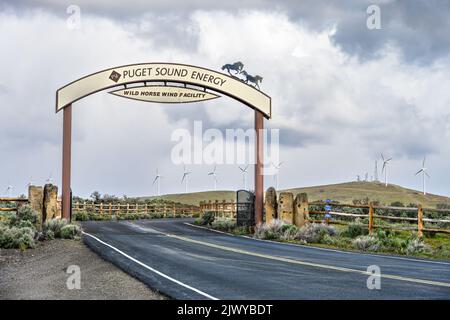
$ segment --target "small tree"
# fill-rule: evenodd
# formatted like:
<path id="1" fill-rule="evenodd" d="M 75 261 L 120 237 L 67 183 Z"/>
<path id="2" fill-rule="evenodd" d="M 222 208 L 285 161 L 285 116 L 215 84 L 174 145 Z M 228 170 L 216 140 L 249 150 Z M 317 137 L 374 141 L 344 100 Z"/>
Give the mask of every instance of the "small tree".
<path id="1" fill-rule="evenodd" d="M 95 191 L 91 193 L 90 197 L 94 202 L 95 203 L 99 203 L 101 198 L 101 194 L 97 191 Z"/>

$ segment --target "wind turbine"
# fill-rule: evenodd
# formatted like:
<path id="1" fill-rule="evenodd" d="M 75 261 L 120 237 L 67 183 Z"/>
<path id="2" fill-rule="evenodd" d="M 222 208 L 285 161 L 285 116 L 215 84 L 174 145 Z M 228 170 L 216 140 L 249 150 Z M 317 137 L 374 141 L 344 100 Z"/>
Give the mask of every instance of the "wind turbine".
<path id="1" fill-rule="evenodd" d="M 186 171 L 186 167 L 184 164 L 184 170 L 181 182 L 182 185 L 183 181 L 185 182 L 185 193 L 187 193 L 188 189 L 188 175 L 192 173 L 193 172 L 190 172 Z"/>
<path id="2" fill-rule="evenodd" d="M 423 194 L 426 195 L 425 182 L 425 174 L 429 179 L 430 177 L 430 175 L 425 171 L 427 171 L 427 167 L 426 169 L 425 164 L 426 158 L 424 157 L 422 164 L 422 168 L 415 174 L 416 176 L 421 173 L 422 173 L 423 190 Z"/>
<path id="3" fill-rule="evenodd" d="M 52 175 L 50 172 L 50 174 L 46 181 L 48 184 L 52 184 L 53 182 Z"/>
<path id="4" fill-rule="evenodd" d="M 276 165 L 272 162 L 273 167 L 277 170 L 276 174 L 274 176 L 276 188 L 276 190 L 278 190 L 279 184 L 278 177 L 279 179 L 279 170 L 281 166 L 284 162 L 277 163 L 279 164 L 277 165 Z"/>
<path id="5" fill-rule="evenodd" d="M 250 165 L 247 165 L 243 168 L 239 166 L 240 171 L 242 172 L 243 178 L 244 190 L 248 189 L 247 188 L 246 183 L 247 170 L 249 166 Z"/>
<path id="6" fill-rule="evenodd" d="M 13 186 L 9 183 L 8 184 L 6 191 L 8 197 L 11 197 L 12 195 Z"/>
<path id="7" fill-rule="evenodd" d="M 392 158 L 386 159 L 386 161 L 383 155 L 384 154 L 381 154 L 382 160 L 383 160 L 383 164 L 381 173 L 383 174 L 383 170 L 384 171 L 385 177 L 385 184 L 386 188 L 388 184 L 387 181 L 387 166 L 390 160 L 391 162 Z"/>
<path id="8" fill-rule="evenodd" d="M 218 190 L 217 189 L 217 181 L 216 170 L 216 166 L 214 166 L 214 170 L 213 171 L 208 173 L 208 175 L 213 177 L 214 181 L 214 191 Z"/>
<path id="9" fill-rule="evenodd" d="M 159 171 L 157 167 L 156 171 L 156 175 L 152 185 L 156 185 L 154 184 L 156 183 L 157 196 L 160 196 L 160 181 L 163 176 L 159 174 Z"/>

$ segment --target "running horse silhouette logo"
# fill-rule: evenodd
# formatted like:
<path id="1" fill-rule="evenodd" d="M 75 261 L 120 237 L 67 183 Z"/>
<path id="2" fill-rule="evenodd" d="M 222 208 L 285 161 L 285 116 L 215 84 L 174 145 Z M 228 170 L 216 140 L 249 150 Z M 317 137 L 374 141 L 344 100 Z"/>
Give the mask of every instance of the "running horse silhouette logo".
<path id="1" fill-rule="evenodd" d="M 243 71 L 239 72 L 245 76 L 245 78 L 244 82 L 248 84 L 249 82 L 253 83 L 258 90 L 260 90 L 259 83 L 261 83 L 263 79 L 261 76 L 257 75 L 253 76 L 248 74 L 245 70 L 241 70 Z"/>
<path id="2" fill-rule="evenodd" d="M 222 70 L 227 70 L 228 73 L 232 76 L 233 76 L 230 71 L 231 70 L 235 71 L 235 74 L 239 74 L 243 69 L 244 65 L 242 62 L 239 61 L 232 64 L 226 64 L 222 66 Z"/>

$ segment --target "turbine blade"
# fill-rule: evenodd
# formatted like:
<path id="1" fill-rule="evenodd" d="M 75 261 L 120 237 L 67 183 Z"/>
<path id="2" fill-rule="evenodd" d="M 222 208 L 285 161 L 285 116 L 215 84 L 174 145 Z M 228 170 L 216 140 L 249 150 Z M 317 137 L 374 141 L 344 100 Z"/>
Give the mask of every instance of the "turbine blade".
<path id="1" fill-rule="evenodd" d="M 158 179 L 158 176 L 156 176 L 152 184 L 153 186 Z"/>
<path id="2" fill-rule="evenodd" d="M 381 157 L 384 162 L 384 157 L 382 153 L 381 152 Z"/>
<path id="3" fill-rule="evenodd" d="M 427 177 L 430 178 L 431 178 L 429 174 L 426 172 L 424 172 Z"/>
<path id="4" fill-rule="evenodd" d="M 426 157 L 424 157 L 422 165 L 422 167 L 426 167 L 425 166 Z"/>
<path id="5" fill-rule="evenodd" d="M 423 171 L 423 169 L 420 169 L 419 171 L 414 174 L 417 175 Z"/>

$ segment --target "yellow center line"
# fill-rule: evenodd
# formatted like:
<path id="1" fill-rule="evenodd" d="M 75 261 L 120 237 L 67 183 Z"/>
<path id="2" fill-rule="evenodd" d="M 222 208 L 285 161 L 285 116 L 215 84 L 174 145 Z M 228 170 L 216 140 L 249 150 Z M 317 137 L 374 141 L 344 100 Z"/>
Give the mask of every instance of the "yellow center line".
<path id="1" fill-rule="evenodd" d="M 322 264 L 298 260 L 294 259 L 263 254 L 258 253 L 249 251 L 215 244 L 192 239 L 176 235 L 170 234 L 165 234 L 169 237 L 188 242 L 202 245 L 226 251 L 242 254 L 278 261 L 299 265 L 325 269 L 337 271 L 344 272 L 356 273 L 369 276 L 377 276 L 370 272 L 355 269 Z M 444 282 L 435 281 L 399 276 L 381 273 L 381 278 L 384 278 L 396 280 L 416 283 L 450 288 L 450 283 Z"/>

